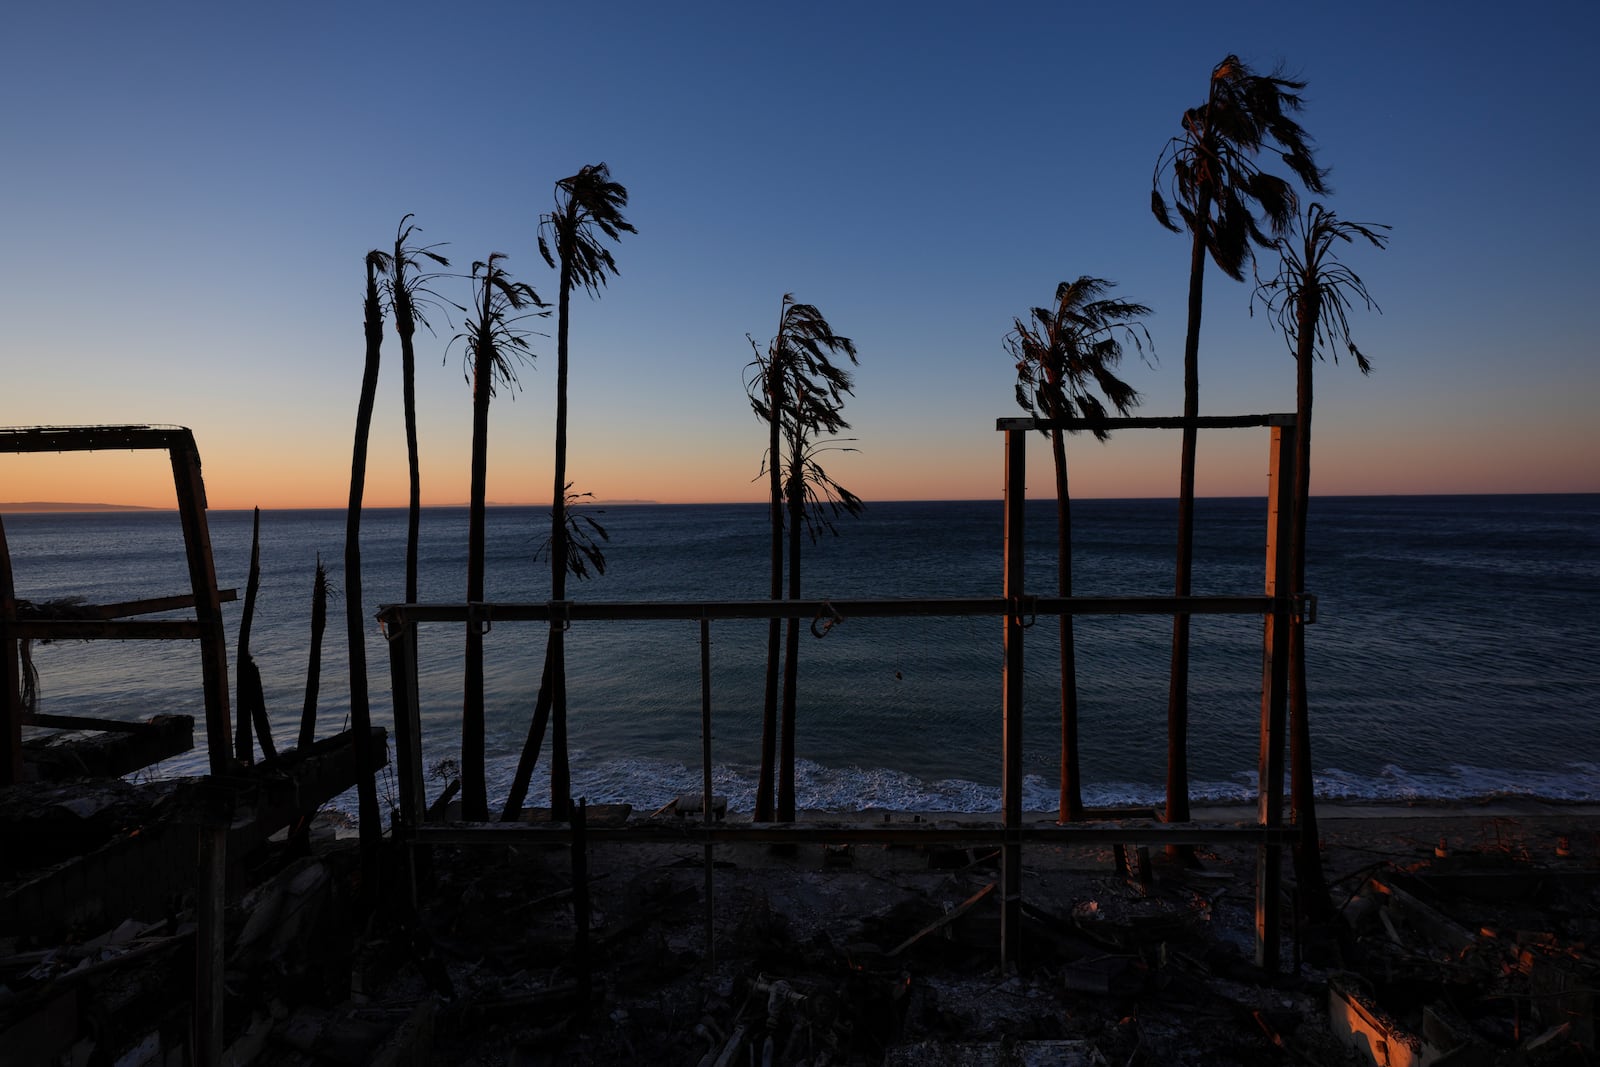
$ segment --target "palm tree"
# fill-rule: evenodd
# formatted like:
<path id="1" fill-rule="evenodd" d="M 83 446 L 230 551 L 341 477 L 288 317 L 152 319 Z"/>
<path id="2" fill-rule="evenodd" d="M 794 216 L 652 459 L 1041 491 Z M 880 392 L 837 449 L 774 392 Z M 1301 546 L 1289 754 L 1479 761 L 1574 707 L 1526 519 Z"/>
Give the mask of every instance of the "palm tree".
<path id="1" fill-rule="evenodd" d="M 610 180 L 609 168 L 603 162 L 582 167 L 579 172 L 556 182 L 554 210 L 541 217 L 539 248 L 548 265 L 559 268 L 557 344 L 557 404 L 551 525 L 549 544 L 552 575 L 551 600 L 562 602 L 571 565 L 568 498 L 571 487 L 567 477 L 567 448 L 570 297 L 575 287 L 583 288 L 594 298 L 617 270 L 612 253 L 601 240 L 619 241 L 621 234 L 637 232 L 621 213 L 629 198 L 625 187 Z M 530 734 L 542 738 L 544 723 L 540 720 L 539 707 L 547 707 L 553 720 L 551 772 L 552 810 L 561 817 L 568 806 L 567 709 L 564 664 L 564 627 L 552 622 L 543 681 Z"/>
<path id="2" fill-rule="evenodd" d="M 312 593 L 310 642 L 307 677 L 298 744 L 299 751 L 304 755 L 315 741 L 316 718 L 320 684 L 322 647 L 326 623 L 327 602 L 331 592 L 327 578 L 327 573 L 318 553 L 316 560 Z"/>
<path id="3" fill-rule="evenodd" d="M 574 493 L 569 482 L 564 503 L 565 529 L 568 546 L 568 571 L 579 580 L 588 579 L 591 567 L 597 577 L 605 574 L 606 565 L 603 549 L 596 540 L 609 541 L 609 533 L 596 519 L 579 509 L 580 500 L 592 499 L 593 493 Z M 548 653 L 529 730 L 502 812 L 501 821 L 514 822 L 519 818 L 548 723 L 552 697 L 552 661 Z M 554 547 L 548 536 L 534 555 L 536 561 Z"/>
<path id="4" fill-rule="evenodd" d="M 1192 585 L 1196 428 L 1191 421 L 1198 417 L 1198 348 L 1207 255 L 1229 277 L 1240 281 L 1253 256 L 1252 245 L 1268 247 L 1297 211 L 1298 200 L 1291 183 L 1260 168 L 1255 159 L 1266 148 L 1275 152 L 1309 191 L 1323 193 L 1325 173 L 1314 162 L 1309 137 L 1292 116 L 1301 109 L 1304 82 L 1273 74 L 1260 76 L 1231 54 L 1212 69 L 1206 103 L 1183 113 L 1181 134 L 1171 138 L 1158 157 L 1152 188 L 1152 208 L 1159 222 L 1176 233 L 1186 227 L 1192 236 L 1184 365 L 1184 419 L 1180 464 L 1179 525 L 1175 575 L 1176 596 L 1189 596 Z M 1174 619 L 1168 714 L 1167 822 L 1189 820 L 1187 752 L 1189 616 L 1177 613 Z M 1161 186 L 1167 185 L 1183 227 L 1174 222 Z"/>
<path id="5" fill-rule="evenodd" d="M 1130 341 L 1142 354 L 1149 339 L 1147 329 L 1137 321 L 1151 313 L 1145 305 L 1103 297 L 1115 284 L 1098 278 L 1083 276 L 1057 286 L 1054 308 L 1034 308 L 1028 320 L 1017 319 L 1005 342 L 1017 369 L 1016 401 L 1026 412 L 1054 423 L 1045 432 L 1050 439 L 1054 465 L 1057 512 L 1058 596 L 1072 596 L 1071 515 L 1064 433 L 1058 421 L 1067 418 L 1104 419 L 1106 407 L 1092 390 L 1098 389 L 1119 414 L 1126 414 L 1140 402 L 1137 392 L 1113 373 L 1123 354 L 1123 342 Z M 1061 690 L 1060 726 L 1061 744 L 1059 822 L 1083 818 L 1078 752 L 1078 700 L 1073 619 L 1065 613 L 1059 618 Z M 1097 439 L 1105 440 L 1110 434 L 1103 428 L 1092 429 Z"/>
<path id="6" fill-rule="evenodd" d="M 470 364 L 473 404 L 468 545 L 467 603 L 482 603 L 484 596 L 487 455 L 489 406 L 498 384 L 514 388 L 518 385 L 513 360 L 533 358 L 526 334 L 516 323 L 545 306 L 530 285 L 512 281 L 502 264 L 506 256 L 492 252 L 487 260 L 473 263 L 471 275 L 476 292 L 474 306 L 463 335 Z M 484 745 L 485 736 L 482 632 L 474 618 L 467 625 L 461 767 L 463 817 L 468 820 L 485 821 L 488 815 Z"/>
<path id="7" fill-rule="evenodd" d="M 768 477 L 771 523 L 771 598 L 782 599 L 785 593 L 785 529 L 788 543 L 788 597 L 799 598 L 801 565 L 799 536 L 804 527 L 814 539 L 820 529 L 832 530 L 831 517 L 841 511 L 856 515 L 862 506 L 858 498 L 829 478 L 815 458 L 831 446 L 818 435 L 837 433 L 849 426 L 840 413 L 844 397 L 853 389 L 849 372 L 833 363 L 830 356 L 842 354 L 854 365 L 857 353 L 852 339 L 836 334 L 816 306 L 796 303 L 792 294 L 783 295 L 778 330 L 764 355 L 750 338 L 756 357 L 748 366 L 746 389 L 754 412 L 768 424 L 769 441 L 765 464 Z M 794 743 L 798 650 L 798 619 L 789 618 L 784 643 L 782 717 L 779 721 L 778 618 L 769 623 L 760 774 L 755 819 L 792 821 L 794 814 Z"/>
<path id="8" fill-rule="evenodd" d="M 1380 250 L 1388 244 L 1387 225 L 1348 222 L 1314 201 L 1277 244 L 1280 257 L 1278 272 L 1255 290 L 1284 334 L 1296 359 L 1296 428 L 1291 533 L 1291 591 L 1298 596 L 1305 591 L 1306 543 L 1309 490 L 1314 358 L 1329 352 L 1337 362 L 1339 349 L 1344 348 L 1365 376 L 1372 365 L 1351 339 L 1348 315 L 1358 301 L 1368 310 L 1377 308 L 1360 277 L 1338 259 L 1339 243 L 1350 244 L 1359 236 Z M 1298 882 L 1308 890 L 1301 895 L 1314 920 L 1331 914 L 1321 867 L 1314 806 L 1308 700 L 1305 675 L 1304 618 L 1296 614 L 1289 629 L 1291 802 L 1292 819 L 1301 830 L 1294 847 Z"/>
<path id="9" fill-rule="evenodd" d="M 389 255 L 374 249 L 365 256 L 366 284 L 364 307 L 365 361 L 356 421 L 344 554 L 347 634 L 350 680 L 350 718 L 354 752 L 360 769 L 357 776 L 358 816 L 363 875 L 363 895 L 369 904 L 376 901 L 381 831 L 372 768 L 371 731 L 365 638 L 367 622 L 363 608 L 361 562 L 359 537 L 369 435 L 379 374 L 384 323 L 377 276 L 389 269 Z"/>
<path id="10" fill-rule="evenodd" d="M 409 475 L 409 490 L 405 584 L 405 597 L 408 604 L 418 601 L 418 568 L 420 521 L 420 471 L 416 414 L 414 333 L 419 322 L 426 327 L 428 323 L 419 306 L 419 299 L 433 296 L 427 286 L 432 276 L 425 273 L 415 273 L 423 260 L 440 267 L 449 267 L 449 260 L 434 250 L 439 245 L 417 246 L 407 243 L 417 228 L 410 222 L 414 215 L 406 214 L 398 225 L 387 288 L 395 318 L 396 332 L 401 342 L 403 401 Z"/>

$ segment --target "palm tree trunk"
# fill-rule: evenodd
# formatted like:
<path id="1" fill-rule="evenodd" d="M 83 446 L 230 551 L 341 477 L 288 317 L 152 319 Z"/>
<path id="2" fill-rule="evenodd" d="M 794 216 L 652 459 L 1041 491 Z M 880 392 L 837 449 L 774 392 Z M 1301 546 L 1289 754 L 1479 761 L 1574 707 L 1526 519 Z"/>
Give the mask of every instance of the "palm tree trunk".
<path id="1" fill-rule="evenodd" d="M 245 601 L 241 623 L 238 653 L 239 662 L 237 696 L 241 719 L 252 722 L 265 760 L 275 760 L 277 754 L 265 703 L 264 691 L 259 672 L 249 648 L 249 640 L 260 582 L 260 508 L 255 507 L 253 517 L 252 542 Z M 248 731 L 242 731 L 247 742 L 243 762 L 252 762 L 253 754 L 250 748 Z"/>
<path id="2" fill-rule="evenodd" d="M 548 725 L 551 702 L 551 658 L 547 649 L 543 671 L 529 730 L 502 812 L 501 821 L 510 822 L 519 820 Z"/>
<path id="3" fill-rule="evenodd" d="M 777 807 L 777 821 L 794 822 L 796 812 L 795 762 L 799 620 L 791 616 L 786 621 L 783 679 L 780 772 Z M 791 469 L 789 473 L 787 492 L 788 530 L 788 596 L 791 601 L 798 599 L 801 592 L 800 532 L 803 521 L 804 485 L 799 463 L 800 442 L 792 442 L 791 447 Z"/>
<path id="4" fill-rule="evenodd" d="M 769 444 L 770 598 L 775 601 L 783 599 L 784 541 L 784 506 L 779 454 L 782 399 L 782 368 L 777 352 L 781 346 L 775 340 L 767 372 L 767 390 L 769 409 Z M 778 723 L 780 618 L 769 619 L 762 724 L 760 773 L 757 790 L 755 821 L 771 821 L 774 815 L 774 777 Z M 780 318 L 780 341 L 783 322 Z"/>
<path id="5" fill-rule="evenodd" d="M 560 238 L 561 267 L 559 284 L 557 352 L 558 359 L 553 493 L 551 519 L 552 601 L 564 601 L 568 552 L 566 520 L 568 389 L 569 366 L 568 351 L 570 294 L 572 285 L 573 223 L 569 221 Z M 552 620 L 547 649 L 548 668 L 546 674 L 551 687 L 552 745 L 551 772 L 551 807 L 556 818 L 564 818 L 570 802 L 570 787 L 567 742 L 567 705 L 564 666 L 564 624 Z"/>
<path id="6" fill-rule="evenodd" d="M 395 296 L 396 330 L 401 343 L 402 357 L 403 403 L 409 479 L 406 558 L 405 567 L 405 595 L 407 603 L 416 603 L 419 597 L 418 584 L 420 524 L 420 468 L 415 391 L 414 314 L 409 297 L 404 296 L 403 251 L 397 243 L 395 265 Z"/>
<path id="7" fill-rule="evenodd" d="M 1059 617 L 1061 706 L 1060 713 L 1060 782 L 1058 820 L 1062 822 L 1081 820 L 1083 815 L 1079 761 L 1079 712 L 1076 676 L 1074 623 L 1071 615 L 1063 614 Z M 1072 596 L 1071 507 L 1063 432 L 1055 427 L 1051 431 L 1051 444 L 1054 463 L 1058 534 L 1058 596 Z"/>
<path id="8" fill-rule="evenodd" d="M 362 576 L 359 538 L 369 435 L 379 373 L 383 325 L 378 297 L 374 262 L 368 257 L 365 328 L 366 353 L 354 441 L 344 554 L 346 615 L 350 685 L 350 717 L 354 753 L 357 760 L 358 823 L 362 861 L 362 895 L 369 906 L 377 901 L 381 828 L 374 781 L 365 638 L 367 622 L 362 601 Z"/>
<path id="9" fill-rule="evenodd" d="M 480 336 L 474 339 L 473 416 L 469 510 L 467 585 L 467 600 L 470 605 L 483 602 L 485 577 L 487 435 L 493 368 L 489 331 L 491 290 L 488 276 L 483 281 Z M 461 753 L 462 813 L 466 820 L 487 820 L 483 654 L 483 638 L 476 619 L 469 619 L 466 632 Z"/>
<path id="10" fill-rule="evenodd" d="M 1174 615 L 1167 716 L 1168 746 L 1165 822 L 1187 822 L 1190 816 L 1187 747 L 1190 616 L 1180 613 Z M 1184 419 L 1191 420 L 1198 418 L 1198 346 L 1203 307 L 1203 285 L 1206 259 L 1205 222 L 1210 212 L 1211 198 L 1202 190 L 1196 209 L 1197 228 L 1193 236 L 1184 360 Z M 1178 534 L 1175 570 L 1175 596 L 1184 597 L 1191 595 L 1194 524 L 1194 494 L 1197 430 L 1192 421 L 1183 428 L 1180 463 Z M 1169 855 L 1184 856 L 1187 851 L 1180 846 L 1169 846 Z"/>
<path id="11" fill-rule="evenodd" d="M 306 688 L 298 744 L 299 749 L 303 754 L 314 743 L 320 682 L 322 647 L 326 624 L 326 611 L 328 592 L 326 572 L 318 555 L 314 574 L 310 642 Z"/>
<path id="12" fill-rule="evenodd" d="M 1289 631 L 1290 674 L 1289 679 L 1291 794 L 1291 818 L 1298 830 L 1293 847 L 1296 878 L 1307 917 L 1318 922 L 1331 918 L 1332 908 L 1322 867 L 1316 818 L 1304 642 L 1305 628 L 1304 618 L 1296 612 Z M 1305 592 L 1306 547 L 1309 495 L 1311 427 L 1313 398 L 1313 363 L 1317 325 L 1320 314 L 1320 296 L 1313 277 L 1303 280 L 1305 295 L 1297 311 L 1297 423 L 1291 530 L 1291 589 L 1297 596 Z"/>
<path id="13" fill-rule="evenodd" d="M 251 553 L 247 575 L 246 592 L 238 635 L 236 655 L 237 660 L 235 701 L 238 711 L 235 738 L 235 758 L 242 764 L 248 765 L 254 763 L 253 719 L 253 702 L 246 676 L 246 665 L 250 658 L 250 639 L 256 598 L 259 587 L 259 507 L 255 507 L 253 515 Z M 264 743 L 272 743 L 269 736 Z"/>

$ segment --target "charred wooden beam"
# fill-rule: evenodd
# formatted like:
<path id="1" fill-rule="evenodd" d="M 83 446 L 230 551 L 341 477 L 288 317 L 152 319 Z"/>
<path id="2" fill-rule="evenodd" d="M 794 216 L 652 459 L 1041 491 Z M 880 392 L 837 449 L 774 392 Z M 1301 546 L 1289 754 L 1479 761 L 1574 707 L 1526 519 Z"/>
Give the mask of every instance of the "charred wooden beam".
<path id="1" fill-rule="evenodd" d="M 1003 432 L 1047 430 L 1058 426 L 1066 431 L 1134 429 L 1182 429 L 1192 426 L 1198 429 L 1228 429 L 1293 426 L 1296 421 L 1295 413 L 1273 413 L 1241 416 L 1200 416 L 1190 419 L 1181 416 L 1171 417 L 1117 417 L 1100 419 L 1068 418 L 1053 420 L 1024 417 L 997 418 L 996 429 Z"/>
<path id="2" fill-rule="evenodd" d="M 1103 846 L 1119 842 L 1136 845 L 1288 843 L 1295 833 L 1294 828 L 1212 823 L 1081 823 L 1027 822 L 1011 829 L 998 822 L 845 823 L 836 822 L 762 823 L 726 822 L 707 823 L 676 819 L 635 821 L 616 826 L 587 825 L 586 836 L 591 843 L 805 844 L 883 844 L 973 847 L 1013 842 L 1034 844 Z M 568 822 L 464 823 L 431 823 L 398 832 L 415 843 L 496 846 L 520 843 L 570 844 L 574 833 Z"/>
<path id="3" fill-rule="evenodd" d="M 82 777 L 121 777 L 193 749 L 194 719 L 187 715 L 158 715 L 143 723 L 52 715 L 34 715 L 27 718 L 28 724 L 55 729 L 97 731 L 94 735 L 84 738 L 65 738 L 60 734 L 30 739 L 23 743 L 24 759 L 39 779 L 51 781 Z"/>

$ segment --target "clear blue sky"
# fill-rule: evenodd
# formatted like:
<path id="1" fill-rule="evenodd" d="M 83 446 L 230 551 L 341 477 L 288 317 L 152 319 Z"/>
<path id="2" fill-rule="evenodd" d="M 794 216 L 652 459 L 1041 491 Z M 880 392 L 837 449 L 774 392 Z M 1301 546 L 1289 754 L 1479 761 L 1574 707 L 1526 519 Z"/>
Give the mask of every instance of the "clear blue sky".
<path id="1" fill-rule="evenodd" d="M 602 498 L 756 500 L 762 435 L 740 387 L 750 334 L 765 342 L 785 291 L 817 305 L 862 354 L 851 418 L 862 452 L 836 457 L 831 472 L 868 499 L 999 496 L 1001 450 L 993 419 L 1017 413 L 1002 335 L 1061 280 L 1088 273 L 1118 281 L 1119 294 L 1151 305 L 1158 363 L 1125 367 L 1151 415 L 1179 412 L 1188 242 L 1153 221 L 1147 199 L 1155 157 L 1226 52 L 1309 79 L 1304 116 L 1344 217 L 1394 226 L 1391 250 L 1349 252 L 1384 311 L 1356 320 L 1357 338 L 1378 368 L 1364 381 L 1349 364 L 1320 367 L 1315 492 L 1600 491 L 1600 377 L 1589 309 L 1597 286 L 1592 73 L 1600 10 L 1594 3 L 1261 5 L 1001 5 L 887 4 L 38 4 L 10 9 L 0 41 L 0 205 L 1 424 L 170 421 L 196 429 L 213 506 L 339 505 L 344 498 L 361 365 L 362 253 L 388 244 L 405 212 L 462 267 L 501 250 L 514 273 L 553 300 L 556 276 L 539 260 L 534 235 L 556 179 L 601 160 L 629 190 L 637 233 L 615 250 L 622 274 L 596 303 L 579 297 L 573 329 L 573 478 Z M 1201 357 L 1203 413 L 1293 409 L 1293 364 L 1242 286 L 1210 271 Z M 449 322 L 420 346 L 425 496 L 438 504 L 465 500 L 470 397 Z M 542 360 L 493 408 L 491 499 L 547 499 L 554 341 L 534 339 Z M 1173 493 L 1177 439 L 1149 433 L 1074 446 L 1081 492 L 1105 496 Z M 39 461 L 0 467 L 0 500 L 74 495 L 147 504 L 146 467 L 111 465 L 113 481 L 95 482 L 86 467 Z M 374 435 L 371 503 L 404 501 L 397 345 L 391 337 Z M 1201 493 L 1255 493 L 1266 468 L 1259 433 L 1201 439 Z M 1031 487 L 1048 493 L 1041 448 Z"/>

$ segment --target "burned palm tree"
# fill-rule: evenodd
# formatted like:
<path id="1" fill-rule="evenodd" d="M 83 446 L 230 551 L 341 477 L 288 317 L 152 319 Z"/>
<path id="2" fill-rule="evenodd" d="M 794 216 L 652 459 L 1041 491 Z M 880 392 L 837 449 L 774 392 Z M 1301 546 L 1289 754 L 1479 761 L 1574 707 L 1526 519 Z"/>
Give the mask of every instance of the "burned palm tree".
<path id="1" fill-rule="evenodd" d="M 535 291 L 528 284 L 513 281 L 503 266 L 504 254 L 492 252 L 487 260 L 473 263 L 471 272 L 475 300 L 463 333 L 473 398 L 468 544 L 467 602 L 479 605 L 484 600 L 488 419 L 490 402 L 499 386 L 514 388 L 518 385 L 515 362 L 533 359 L 526 331 L 518 325 L 528 317 L 548 314 Z M 485 753 L 483 634 L 475 617 L 467 625 L 462 730 L 461 767 L 463 818 L 480 821 L 488 818 Z"/>
<path id="2" fill-rule="evenodd" d="M 251 550 L 247 574 L 246 593 L 237 642 L 236 700 L 238 707 L 238 727 L 235 739 L 237 760 L 245 764 L 253 763 L 252 723 L 265 759 L 274 760 L 277 754 L 266 708 L 264 690 L 259 670 L 250 649 L 250 641 L 256 602 L 260 585 L 260 508 L 255 507 L 253 514 Z"/>
<path id="3" fill-rule="evenodd" d="M 764 467 L 769 478 L 771 597 L 777 601 L 785 596 L 785 542 L 787 538 L 787 596 L 799 598 L 801 581 L 800 535 L 803 529 L 814 539 L 820 529 L 832 530 L 831 518 L 840 513 L 857 514 L 862 506 L 858 498 L 829 478 L 816 460 L 819 453 L 833 447 L 824 439 L 849 427 L 840 411 L 853 386 L 849 372 L 832 361 L 839 354 L 856 363 L 856 350 L 852 339 L 836 334 L 816 306 L 797 303 L 789 293 L 781 301 L 778 331 L 764 352 L 750 339 L 756 357 L 747 367 L 746 389 L 754 412 L 768 424 L 768 444 Z M 775 617 L 769 625 L 760 775 L 756 803 L 756 820 L 794 819 L 794 752 L 798 651 L 798 619 L 788 618 L 784 641 L 780 721 L 778 637 L 781 623 Z"/>
<path id="4" fill-rule="evenodd" d="M 427 264 L 447 268 L 450 261 L 434 250 L 440 245 L 419 246 L 408 243 L 417 229 L 408 213 L 397 227 L 387 289 L 401 346 L 403 400 L 409 479 L 407 538 L 405 570 L 405 599 L 409 604 L 418 601 L 418 568 L 420 525 L 420 468 L 416 410 L 414 337 L 418 323 L 429 327 L 423 309 L 433 296 L 428 284 L 434 276 L 426 272 Z"/>
<path id="5" fill-rule="evenodd" d="M 1184 360 L 1184 415 L 1180 467 L 1178 539 L 1175 570 L 1175 595 L 1190 596 L 1192 585 L 1196 428 L 1192 421 L 1198 417 L 1198 348 L 1207 257 L 1231 279 L 1242 281 L 1256 246 L 1268 247 L 1296 213 L 1298 200 L 1291 182 L 1265 170 L 1256 162 L 1263 151 L 1273 151 L 1310 192 L 1323 193 L 1325 173 L 1314 162 L 1310 139 L 1293 117 L 1301 109 L 1303 82 L 1274 74 L 1258 75 L 1232 54 L 1212 70 L 1206 102 L 1183 113 L 1182 133 L 1170 139 L 1158 158 L 1152 189 L 1152 208 L 1159 222 L 1176 233 L 1187 229 L 1192 236 Z M 1187 743 L 1190 628 L 1188 614 L 1174 616 L 1168 714 L 1167 821 L 1186 821 L 1189 817 Z M 1175 222 L 1162 187 L 1166 187 L 1182 226 Z"/>
<path id="6" fill-rule="evenodd" d="M 298 743 L 298 747 L 303 755 L 315 741 L 317 710 L 320 686 L 322 649 L 326 623 L 327 602 L 331 594 L 326 570 L 318 554 L 316 560 L 313 583 L 310 624 L 311 622 L 307 676 Z"/>
<path id="7" fill-rule="evenodd" d="M 1104 297 L 1114 283 L 1082 275 L 1058 286 L 1053 307 L 1035 307 L 1027 320 L 1017 319 L 1005 342 L 1017 372 L 1016 400 L 1029 414 L 1052 422 L 1042 430 L 1050 440 L 1054 467 L 1057 520 L 1058 596 L 1072 596 L 1071 508 L 1062 419 L 1104 420 L 1108 413 L 1095 389 L 1122 415 L 1139 403 L 1138 392 L 1114 374 L 1127 341 L 1142 353 L 1150 339 L 1139 319 L 1151 314 L 1145 305 Z M 1079 705 L 1076 678 L 1075 640 L 1072 616 L 1060 615 L 1060 757 L 1059 821 L 1077 820 L 1083 817 L 1078 744 Z M 1093 428 L 1096 439 L 1106 440 L 1107 429 Z"/>
<path id="8" fill-rule="evenodd" d="M 369 437 L 380 367 L 384 323 L 377 276 L 389 269 L 389 256 L 375 249 L 365 256 L 366 282 L 364 305 L 365 360 L 356 422 L 344 554 L 350 694 L 350 719 L 354 751 L 359 769 L 357 779 L 359 827 L 363 877 L 363 895 L 369 904 L 376 900 L 381 826 L 372 771 L 373 763 L 365 638 L 367 621 L 363 608 L 360 544 L 359 539 Z"/>
<path id="9" fill-rule="evenodd" d="M 1377 308 L 1360 277 L 1339 259 L 1340 246 L 1361 238 L 1380 250 L 1388 244 L 1387 226 L 1344 221 L 1321 204 L 1313 202 L 1277 243 L 1280 259 L 1277 274 L 1259 284 L 1256 291 L 1289 344 L 1296 361 L 1296 425 L 1291 533 L 1291 591 L 1297 596 L 1305 593 L 1306 544 L 1309 491 L 1314 359 L 1330 353 L 1336 362 L 1342 347 L 1364 375 L 1370 373 L 1372 365 L 1351 339 L 1349 314 L 1358 302 L 1368 310 Z M 1331 913 L 1321 867 L 1314 807 L 1308 701 L 1305 671 L 1304 618 L 1297 613 L 1289 629 L 1290 670 L 1289 689 L 1290 717 L 1291 811 L 1300 832 L 1294 847 L 1298 882 L 1309 890 L 1301 895 L 1313 918 L 1324 919 Z"/>
<path id="10" fill-rule="evenodd" d="M 609 541 L 609 534 L 599 522 L 581 506 L 584 501 L 592 501 L 593 493 L 573 493 L 569 482 L 564 498 L 565 529 L 568 548 L 568 573 L 580 580 L 587 579 L 592 571 L 596 577 L 605 574 L 606 564 L 601 541 Z M 548 722 L 553 688 L 550 684 L 552 661 L 547 653 L 542 680 L 529 730 L 502 812 L 502 821 L 512 822 L 519 819 Z M 553 541 L 548 536 L 535 553 L 535 561 L 553 551 Z"/>
<path id="11" fill-rule="evenodd" d="M 637 232 L 621 213 L 628 200 L 627 188 L 611 180 L 607 165 L 598 162 L 556 182 L 554 210 L 541 217 L 539 248 L 548 265 L 559 268 L 559 291 L 557 309 L 557 405 L 549 547 L 552 601 L 565 601 L 566 575 L 584 577 L 584 568 L 573 569 L 567 462 L 570 299 L 574 288 L 582 288 L 594 298 L 618 270 L 606 241 L 617 242 L 623 233 Z M 553 722 L 551 768 L 552 809 L 559 816 L 565 814 L 569 799 L 564 627 L 551 620 L 544 673 L 530 729 L 529 745 L 536 757 L 545 727 L 541 712 Z"/>

